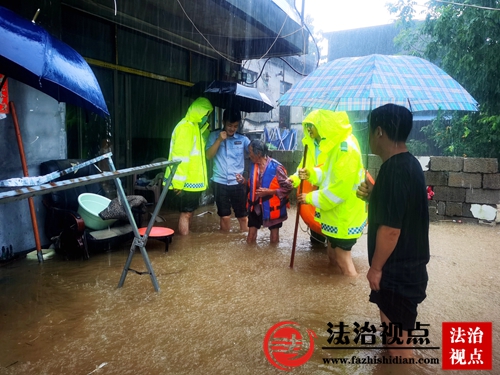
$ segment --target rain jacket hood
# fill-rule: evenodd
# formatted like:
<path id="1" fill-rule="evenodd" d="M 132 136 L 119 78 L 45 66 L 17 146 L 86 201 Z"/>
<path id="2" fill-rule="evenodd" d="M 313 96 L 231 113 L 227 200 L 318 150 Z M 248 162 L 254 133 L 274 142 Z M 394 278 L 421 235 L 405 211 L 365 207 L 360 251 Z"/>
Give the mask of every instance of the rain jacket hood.
<path id="1" fill-rule="evenodd" d="M 348 116 L 346 112 L 336 112 L 320 109 L 310 112 L 303 121 L 303 127 L 304 135 L 302 141 L 304 148 L 308 145 L 308 150 L 305 162 L 306 167 L 313 167 L 324 163 L 329 152 L 335 147 L 348 138 L 352 133 L 352 126 L 350 125 Z M 305 125 L 309 123 L 313 124 L 316 128 L 319 134 L 322 139 L 319 145 L 320 154 L 317 161 L 315 155 L 315 142 L 310 136 Z M 290 177 L 294 187 L 298 186 L 300 182 L 297 172 Z M 297 171 L 304 165 L 304 154 L 302 159 L 298 166 Z"/>
<path id="2" fill-rule="evenodd" d="M 346 112 L 334 112 L 332 111 L 319 109 L 309 113 L 303 121 L 304 137 L 302 141 L 304 145 L 308 144 L 310 150 L 314 140 L 309 135 L 306 126 L 306 124 L 310 123 L 314 125 L 322 139 L 320 143 L 320 152 L 327 152 L 344 140 L 352 133 L 352 127 Z"/>
<path id="3" fill-rule="evenodd" d="M 204 116 L 208 115 L 213 111 L 213 107 L 209 100 L 203 97 L 199 97 L 192 103 L 188 109 L 184 120 L 195 124 L 199 124 Z"/>

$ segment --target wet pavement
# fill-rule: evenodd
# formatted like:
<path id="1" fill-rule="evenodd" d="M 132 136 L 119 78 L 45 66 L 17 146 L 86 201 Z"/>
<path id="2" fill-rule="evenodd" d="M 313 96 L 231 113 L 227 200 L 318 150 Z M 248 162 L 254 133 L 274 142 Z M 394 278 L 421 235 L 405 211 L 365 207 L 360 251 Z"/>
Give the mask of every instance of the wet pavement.
<path id="1" fill-rule="evenodd" d="M 269 230 L 260 230 L 256 246 L 246 245 L 246 234 L 237 232 L 238 222 L 233 218 L 233 233 L 220 233 L 214 206 L 199 208 L 197 214 L 209 210 L 214 213 L 194 217 L 191 234 L 185 237 L 174 236 L 168 253 L 164 253 L 164 243 L 150 239 L 147 245 L 148 253 L 160 286 L 160 293 L 155 293 L 149 275 L 128 274 L 123 288 L 118 289 L 117 285 L 130 248 L 130 242 L 112 252 L 97 254 L 86 261 L 65 261 L 56 257 L 39 264 L 36 260 L 24 259 L 0 267 L 0 374 L 279 374 L 284 372 L 272 366 L 264 353 L 263 344 L 267 331 L 279 322 L 294 321 L 301 331 L 312 330 L 316 335 L 312 357 L 303 365 L 292 369 L 292 374 L 457 374 L 461 372 L 441 370 L 441 364 L 397 365 L 371 364 L 326 364 L 323 358 L 365 358 L 385 355 L 384 349 L 322 349 L 329 344 L 328 322 L 338 326 L 343 321 L 352 331 L 354 323 L 379 325 L 378 309 L 368 301 L 369 287 L 365 277 L 368 270 L 365 233 L 353 249 L 353 258 L 360 277 L 346 278 L 328 262 L 323 246 L 312 246 L 304 223 L 300 224 L 294 268 L 289 268 L 296 211 L 290 209 L 289 218 L 280 232 L 281 242 L 276 246 L 269 245 Z M 428 325 L 430 345 L 441 347 L 441 323 L 447 321 L 493 321 L 494 374 L 499 372 L 500 318 L 498 281 L 500 228 L 462 223 L 442 222 L 431 224 L 431 260 L 428 266 L 429 278 L 428 297 L 419 307 L 418 321 Z M 416 358 L 441 360 L 442 349 L 415 350 Z M 177 214 L 163 211 L 165 222 L 158 225 L 175 228 Z M 144 262 L 137 251 L 131 268 L 145 272 Z M 467 375 L 489 372 L 467 371 Z"/>

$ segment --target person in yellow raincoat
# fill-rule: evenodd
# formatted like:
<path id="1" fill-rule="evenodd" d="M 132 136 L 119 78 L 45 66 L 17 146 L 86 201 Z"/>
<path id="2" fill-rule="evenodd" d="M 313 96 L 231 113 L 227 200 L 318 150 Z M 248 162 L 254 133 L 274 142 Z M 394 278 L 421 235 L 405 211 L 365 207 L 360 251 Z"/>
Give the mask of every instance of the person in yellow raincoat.
<path id="1" fill-rule="evenodd" d="M 354 135 L 346 112 L 334 112 L 320 109 L 312 111 L 303 121 L 305 135 L 304 144 L 308 145 L 306 168 L 299 168 L 296 174 L 289 177 L 295 187 L 299 185 L 300 179 L 307 180 L 313 185 L 318 186 L 318 190 L 297 195 L 297 201 L 302 204 L 311 204 L 315 206 L 315 220 L 321 223 L 321 233 L 327 237 L 329 244 L 328 255 L 332 264 L 337 264 L 344 275 L 351 276 L 357 276 L 357 272 L 352 260 L 351 249 L 362 234 L 366 224 L 367 214 L 365 203 L 356 197 L 357 188 L 365 180 L 365 176 L 361 152 L 358 142 Z"/>
<path id="2" fill-rule="evenodd" d="M 209 125 L 207 121 L 209 116 L 213 110 L 213 106 L 208 99 L 200 97 L 195 100 L 189 107 L 185 116 L 176 126 L 173 131 L 170 146 L 169 160 L 177 159 L 182 161 L 178 166 L 169 188 L 174 193 L 173 197 L 180 213 L 178 228 L 180 235 L 188 235 L 191 220 L 194 212 L 199 206 L 199 200 L 202 192 L 207 189 L 208 185 L 207 168 L 205 154 L 205 138 L 204 133 L 208 131 Z M 165 173 L 167 179 L 169 175 L 168 167 Z"/>

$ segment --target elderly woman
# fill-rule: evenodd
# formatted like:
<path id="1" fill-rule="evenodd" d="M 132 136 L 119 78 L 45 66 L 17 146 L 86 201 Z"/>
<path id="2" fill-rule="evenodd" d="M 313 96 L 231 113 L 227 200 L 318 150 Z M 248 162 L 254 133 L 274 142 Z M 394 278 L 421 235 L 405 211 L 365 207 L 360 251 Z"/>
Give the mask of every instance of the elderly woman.
<path id="1" fill-rule="evenodd" d="M 268 156 L 268 149 L 265 143 L 259 140 L 253 140 L 249 146 L 249 155 L 250 159 L 253 164 L 250 170 L 248 182 L 249 191 L 248 194 L 248 208 L 249 212 L 248 221 L 249 232 L 247 238 L 247 243 L 251 244 L 256 242 L 257 234 L 258 229 L 262 226 L 266 227 L 270 229 L 270 243 L 279 243 L 279 229 L 287 218 L 288 195 L 292 191 L 293 187 L 288 179 L 286 170 L 278 161 Z M 237 175 L 237 179 L 239 183 L 245 183 L 245 179 L 241 175 Z"/>

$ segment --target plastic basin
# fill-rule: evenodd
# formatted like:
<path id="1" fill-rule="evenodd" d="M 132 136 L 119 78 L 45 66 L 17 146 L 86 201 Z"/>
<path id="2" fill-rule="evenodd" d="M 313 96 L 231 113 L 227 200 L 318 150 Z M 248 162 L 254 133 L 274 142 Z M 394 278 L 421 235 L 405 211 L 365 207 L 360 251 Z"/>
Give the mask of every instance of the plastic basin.
<path id="1" fill-rule="evenodd" d="M 112 219 L 104 220 L 99 217 L 99 213 L 109 206 L 111 200 L 103 196 L 97 194 L 89 193 L 84 193 L 79 195 L 78 200 L 79 205 L 78 212 L 83 219 L 86 227 L 96 230 L 99 230 L 107 228 L 118 220 Z"/>

